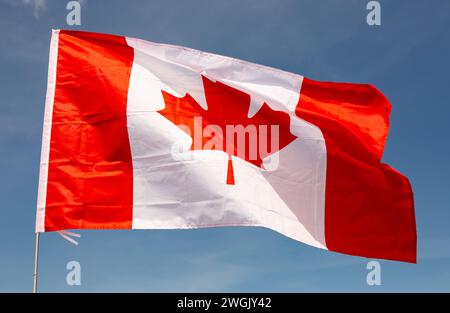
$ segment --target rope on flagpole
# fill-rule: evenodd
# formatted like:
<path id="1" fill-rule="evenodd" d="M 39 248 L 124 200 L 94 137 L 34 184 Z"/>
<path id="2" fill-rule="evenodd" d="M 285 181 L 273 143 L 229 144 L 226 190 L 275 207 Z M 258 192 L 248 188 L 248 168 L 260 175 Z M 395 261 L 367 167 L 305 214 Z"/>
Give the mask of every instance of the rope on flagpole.
<path id="1" fill-rule="evenodd" d="M 39 232 L 36 232 L 36 236 L 35 253 L 34 266 L 33 285 L 33 293 L 37 293 L 38 273 L 38 264 L 39 246 Z"/>

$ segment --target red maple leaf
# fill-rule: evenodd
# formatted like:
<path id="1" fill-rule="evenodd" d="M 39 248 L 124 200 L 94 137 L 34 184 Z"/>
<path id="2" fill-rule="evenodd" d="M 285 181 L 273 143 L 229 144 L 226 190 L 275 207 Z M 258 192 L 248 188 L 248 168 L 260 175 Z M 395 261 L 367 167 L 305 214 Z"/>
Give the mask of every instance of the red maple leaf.
<path id="1" fill-rule="evenodd" d="M 227 184 L 234 184 L 234 179 L 231 155 L 236 156 L 263 169 L 262 161 L 265 157 L 280 150 L 297 138 L 290 131 L 290 117 L 286 112 L 272 110 L 265 102 L 254 116 L 248 119 L 248 112 L 250 104 L 250 95 L 220 82 L 214 82 L 203 76 L 202 77 L 208 110 L 203 109 L 188 93 L 181 99 L 163 91 L 162 92 L 166 107 L 158 112 L 184 130 L 188 127 L 190 131 L 189 135 L 200 136 L 201 140 L 200 145 L 193 140 L 190 150 L 222 150 L 228 154 Z M 227 126 L 253 129 L 257 131 L 255 137 L 245 133 L 243 146 L 235 136 L 227 136 Z M 220 140 L 222 145 L 204 146 L 214 136 Z M 214 135 L 208 136 L 204 131 L 210 124 L 218 131 L 213 131 Z M 201 117 L 201 125 L 195 127 L 195 120 Z M 278 125 L 278 134 L 273 134 L 273 125 Z M 194 133 L 197 128 L 201 128 L 201 134 Z M 256 157 L 252 150 L 252 144 L 256 149 Z M 277 143 L 273 149 L 272 141 Z M 261 148 L 264 143 L 264 149 Z M 257 142 L 249 142 L 252 140 Z"/>

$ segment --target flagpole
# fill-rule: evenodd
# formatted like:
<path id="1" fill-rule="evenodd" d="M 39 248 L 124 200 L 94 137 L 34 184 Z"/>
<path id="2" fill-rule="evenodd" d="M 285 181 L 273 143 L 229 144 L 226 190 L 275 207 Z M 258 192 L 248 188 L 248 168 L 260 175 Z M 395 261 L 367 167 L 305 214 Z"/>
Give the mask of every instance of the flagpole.
<path id="1" fill-rule="evenodd" d="M 39 232 L 36 232 L 36 236 L 35 253 L 34 266 L 33 285 L 33 293 L 37 293 L 37 282 L 38 276 L 38 264 L 39 246 Z"/>

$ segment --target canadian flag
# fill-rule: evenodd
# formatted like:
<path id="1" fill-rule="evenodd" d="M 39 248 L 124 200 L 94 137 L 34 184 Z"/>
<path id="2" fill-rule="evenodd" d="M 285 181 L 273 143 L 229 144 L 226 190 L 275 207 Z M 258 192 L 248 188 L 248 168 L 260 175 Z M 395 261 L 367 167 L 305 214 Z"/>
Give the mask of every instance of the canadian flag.
<path id="1" fill-rule="evenodd" d="M 365 84 L 319 82 L 291 73 L 231 58 L 177 46 L 161 44 L 126 37 L 76 31 L 54 30 L 52 34 L 41 156 L 36 228 L 37 232 L 71 229 L 175 229 L 226 226 L 263 226 L 309 245 L 347 254 L 412 262 L 416 262 L 416 232 L 412 189 L 406 177 L 381 162 L 389 125 L 390 103 L 374 86 Z"/>

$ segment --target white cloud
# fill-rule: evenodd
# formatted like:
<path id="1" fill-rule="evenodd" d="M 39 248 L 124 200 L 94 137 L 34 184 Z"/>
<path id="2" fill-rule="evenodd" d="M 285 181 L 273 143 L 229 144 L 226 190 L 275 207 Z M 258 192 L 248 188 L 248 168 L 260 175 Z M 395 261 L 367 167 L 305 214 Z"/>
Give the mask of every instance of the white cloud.
<path id="1" fill-rule="evenodd" d="M 42 10 L 45 9 L 46 4 L 46 0 L 21 0 L 23 4 L 32 8 L 33 9 L 33 13 L 35 17 L 35 18 L 39 18 L 39 15 Z"/>

